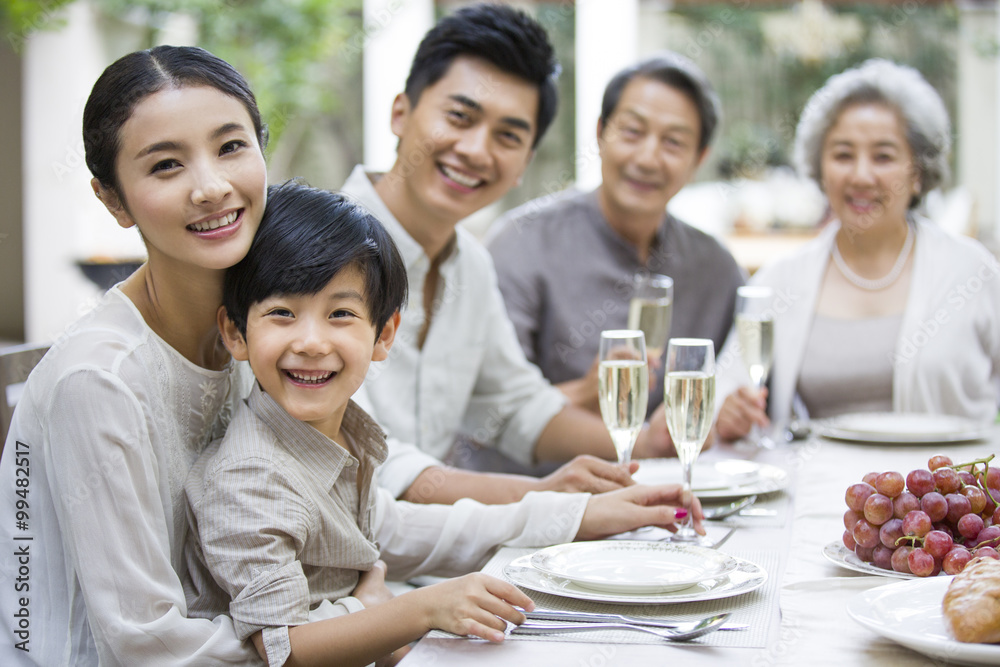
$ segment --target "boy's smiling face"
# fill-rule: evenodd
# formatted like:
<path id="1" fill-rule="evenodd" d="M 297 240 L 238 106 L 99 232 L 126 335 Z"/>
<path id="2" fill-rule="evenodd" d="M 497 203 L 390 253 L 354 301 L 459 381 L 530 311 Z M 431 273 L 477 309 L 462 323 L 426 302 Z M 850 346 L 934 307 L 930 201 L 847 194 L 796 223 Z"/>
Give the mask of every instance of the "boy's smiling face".
<path id="1" fill-rule="evenodd" d="M 263 390 L 293 417 L 309 424 L 331 439 L 339 441 L 340 426 L 348 400 L 362 384 L 371 361 L 385 360 L 394 336 L 399 314 L 392 317 L 378 337 L 370 318 L 364 291 L 364 276 L 356 267 L 348 267 L 341 271 L 318 293 L 299 295 L 274 295 L 250 306 L 245 339 L 224 313 L 220 311 L 220 328 L 227 347 L 237 360 L 247 360 Z"/>

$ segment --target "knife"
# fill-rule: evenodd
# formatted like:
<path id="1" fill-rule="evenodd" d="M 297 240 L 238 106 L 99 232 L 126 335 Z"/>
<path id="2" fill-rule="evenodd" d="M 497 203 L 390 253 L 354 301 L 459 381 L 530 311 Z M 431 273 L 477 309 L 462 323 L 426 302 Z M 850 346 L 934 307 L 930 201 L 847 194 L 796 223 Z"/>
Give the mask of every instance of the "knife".
<path id="1" fill-rule="evenodd" d="M 672 629 L 689 622 L 687 621 L 671 621 L 621 615 L 585 612 L 578 612 L 547 610 L 536 610 L 531 612 L 524 612 L 527 619 L 535 620 L 602 623 L 619 623 L 623 622 L 631 624 Z M 750 626 L 729 624 L 718 629 L 723 630 L 743 630 Z M 696 618 L 691 622 L 697 622 Z"/>

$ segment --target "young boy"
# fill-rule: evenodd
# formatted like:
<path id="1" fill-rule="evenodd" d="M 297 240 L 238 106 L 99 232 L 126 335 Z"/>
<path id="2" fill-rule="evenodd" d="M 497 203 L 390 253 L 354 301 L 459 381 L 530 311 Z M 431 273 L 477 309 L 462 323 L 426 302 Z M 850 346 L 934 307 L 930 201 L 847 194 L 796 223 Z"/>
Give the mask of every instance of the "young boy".
<path id="1" fill-rule="evenodd" d="M 189 614 L 203 617 L 228 610 L 239 637 L 250 638 L 269 665 L 293 664 L 312 658 L 362 665 L 393 652 L 433 628 L 500 641 L 507 621 L 520 622 L 524 617 L 514 606 L 531 609 L 532 601 L 511 585 L 479 573 L 410 592 L 367 609 L 350 593 L 381 556 L 396 578 L 425 573 L 451 575 L 478 569 L 496 545 L 543 545 L 612 534 L 648 524 L 672 525 L 680 492 L 677 487 L 633 487 L 591 498 L 587 494 L 533 493 L 517 504 L 485 506 L 467 499 L 453 506 L 412 504 L 395 500 L 374 482 L 374 471 L 388 451 L 379 425 L 351 401 L 372 362 L 384 360 L 393 342 L 407 290 L 405 268 L 390 237 L 374 217 L 344 197 L 292 182 L 270 188 L 265 215 L 247 257 L 228 272 L 219 322 L 223 340 L 235 359 L 249 361 L 258 382 L 248 399 L 237 407 L 225 437 L 210 446 L 195 464 L 186 484 L 193 532 L 187 548 Z"/>

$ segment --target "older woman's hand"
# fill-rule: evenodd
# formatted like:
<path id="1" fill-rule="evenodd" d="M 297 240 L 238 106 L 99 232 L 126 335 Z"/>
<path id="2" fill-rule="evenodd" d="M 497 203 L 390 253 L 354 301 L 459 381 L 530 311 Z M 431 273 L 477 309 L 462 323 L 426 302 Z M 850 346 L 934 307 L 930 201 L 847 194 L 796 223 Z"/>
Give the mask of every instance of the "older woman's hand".
<path id="1" fill-rule="evenodd" d="M 763 388 L 758 392 L 749 387 L 741 387 L 735 392 L 727 396 L 720 411 L 716 425 L 717 434 L 721 439 L 729 441 L 737 440 L 747 435 L 754 424 L 766 429 L 770 423 L 766 413 L 766 405 L 767 389 Z"/>

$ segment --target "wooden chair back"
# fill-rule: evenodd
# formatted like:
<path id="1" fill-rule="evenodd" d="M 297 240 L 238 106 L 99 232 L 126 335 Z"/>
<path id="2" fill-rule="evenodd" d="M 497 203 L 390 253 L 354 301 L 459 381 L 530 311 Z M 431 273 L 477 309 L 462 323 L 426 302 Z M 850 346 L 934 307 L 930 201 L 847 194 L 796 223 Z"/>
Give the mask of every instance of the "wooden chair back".
<path id="1" fill-rule="evenodd" d="M 48 344 L 41 345 L 35 344 L 26 344 L 0 348 L 0 428 L 2 432 L 0 439 L 0 455 L 11 423 L 14 408 L 19 397 L 24 383 L 31 371 L 49 348 Z"/>

